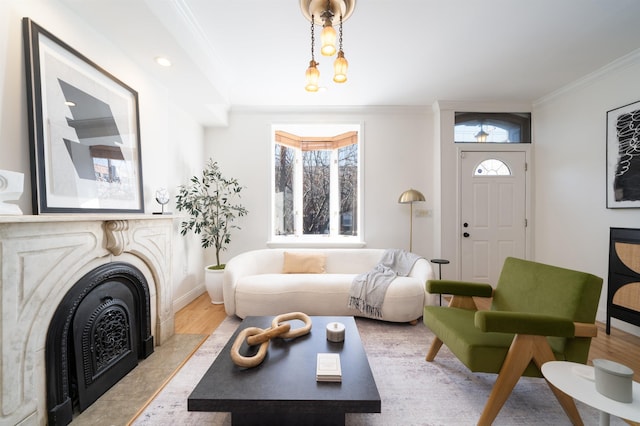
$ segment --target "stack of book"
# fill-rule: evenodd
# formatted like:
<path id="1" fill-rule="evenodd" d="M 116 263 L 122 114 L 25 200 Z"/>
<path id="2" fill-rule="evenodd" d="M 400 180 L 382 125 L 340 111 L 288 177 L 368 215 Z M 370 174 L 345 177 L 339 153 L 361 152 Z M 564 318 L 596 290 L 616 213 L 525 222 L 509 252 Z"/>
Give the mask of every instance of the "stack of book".
<path id="1" fill-rule="evenodd" d="M 320 382 L 341 382 L 342 376 L 341 370 L 340 357 L 338 353 L 318 353 L 317 357 L 316 380 Z"/>

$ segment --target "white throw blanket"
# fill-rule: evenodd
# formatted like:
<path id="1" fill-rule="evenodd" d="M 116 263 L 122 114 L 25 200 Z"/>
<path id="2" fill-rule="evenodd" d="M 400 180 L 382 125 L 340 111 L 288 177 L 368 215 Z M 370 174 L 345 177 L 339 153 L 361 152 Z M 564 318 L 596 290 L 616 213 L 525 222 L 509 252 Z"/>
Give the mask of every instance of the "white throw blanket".
<path id="1" fill-rule="evenodd" d="M 387 249 L 378 264 L 371 270 L 365 273 L 357 275 L 354 279 L 351 286 L 348 307 L 357 309 L 368 316 L 376 318 L 382 319 L 382 307 L 387 290 L 392 281 L 398 276 L 408 276 L 414 264 L 422 256 L 399 249 Z"/>

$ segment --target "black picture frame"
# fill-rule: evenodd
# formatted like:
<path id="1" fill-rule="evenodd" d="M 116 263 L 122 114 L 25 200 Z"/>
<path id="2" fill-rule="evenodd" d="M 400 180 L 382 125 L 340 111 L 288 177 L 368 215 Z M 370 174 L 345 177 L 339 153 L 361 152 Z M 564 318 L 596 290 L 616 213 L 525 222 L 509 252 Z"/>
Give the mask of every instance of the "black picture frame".
<path id="1" fill-rule="evenodd" d="M 607 208 L 640 208 L 640 100 L 632 103 L 607 111 Z"/>
<path id="2" fill-rule="evenodd" d="M 138 102 L 137 92 L 28 18 L 23 18 L 23 32 L 27 86 L 28 114 L 30 145 L 33 214 L 52 213 L 144 213 L 144 206 Z"/>

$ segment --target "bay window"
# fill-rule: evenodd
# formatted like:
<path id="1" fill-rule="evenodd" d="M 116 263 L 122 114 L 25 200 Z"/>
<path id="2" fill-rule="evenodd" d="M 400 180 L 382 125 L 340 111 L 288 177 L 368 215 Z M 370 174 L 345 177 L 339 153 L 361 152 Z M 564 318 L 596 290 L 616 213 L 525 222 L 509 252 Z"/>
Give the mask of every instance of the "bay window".
<path id="1" fill-rule="evenodd" d="M 361 194 L 360 163 L 360 125 L 273 125 L 272 208 L 272 242 L 356 242 L 361 240 L 360 217 L 360 198 Z"/>

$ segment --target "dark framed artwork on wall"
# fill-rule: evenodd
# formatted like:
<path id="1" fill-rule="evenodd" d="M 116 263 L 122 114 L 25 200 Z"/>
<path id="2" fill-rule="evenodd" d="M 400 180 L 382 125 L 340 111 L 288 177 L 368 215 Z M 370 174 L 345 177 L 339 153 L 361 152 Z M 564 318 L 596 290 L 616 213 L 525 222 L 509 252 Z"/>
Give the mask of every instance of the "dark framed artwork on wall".
<path id="1" fill-rule="evenodd" d="M 640 208 L 640 101 L 607 111 L 607 208 Z"/>
<path id="2" fill-rule="evenodd" d="M 33 214 L 50 213 L 144 213 L 144 205 L 137 92 L 28 18 L 23 18 L 23 31 L 27 80 L 28 115 L 31 152 Z"/>

